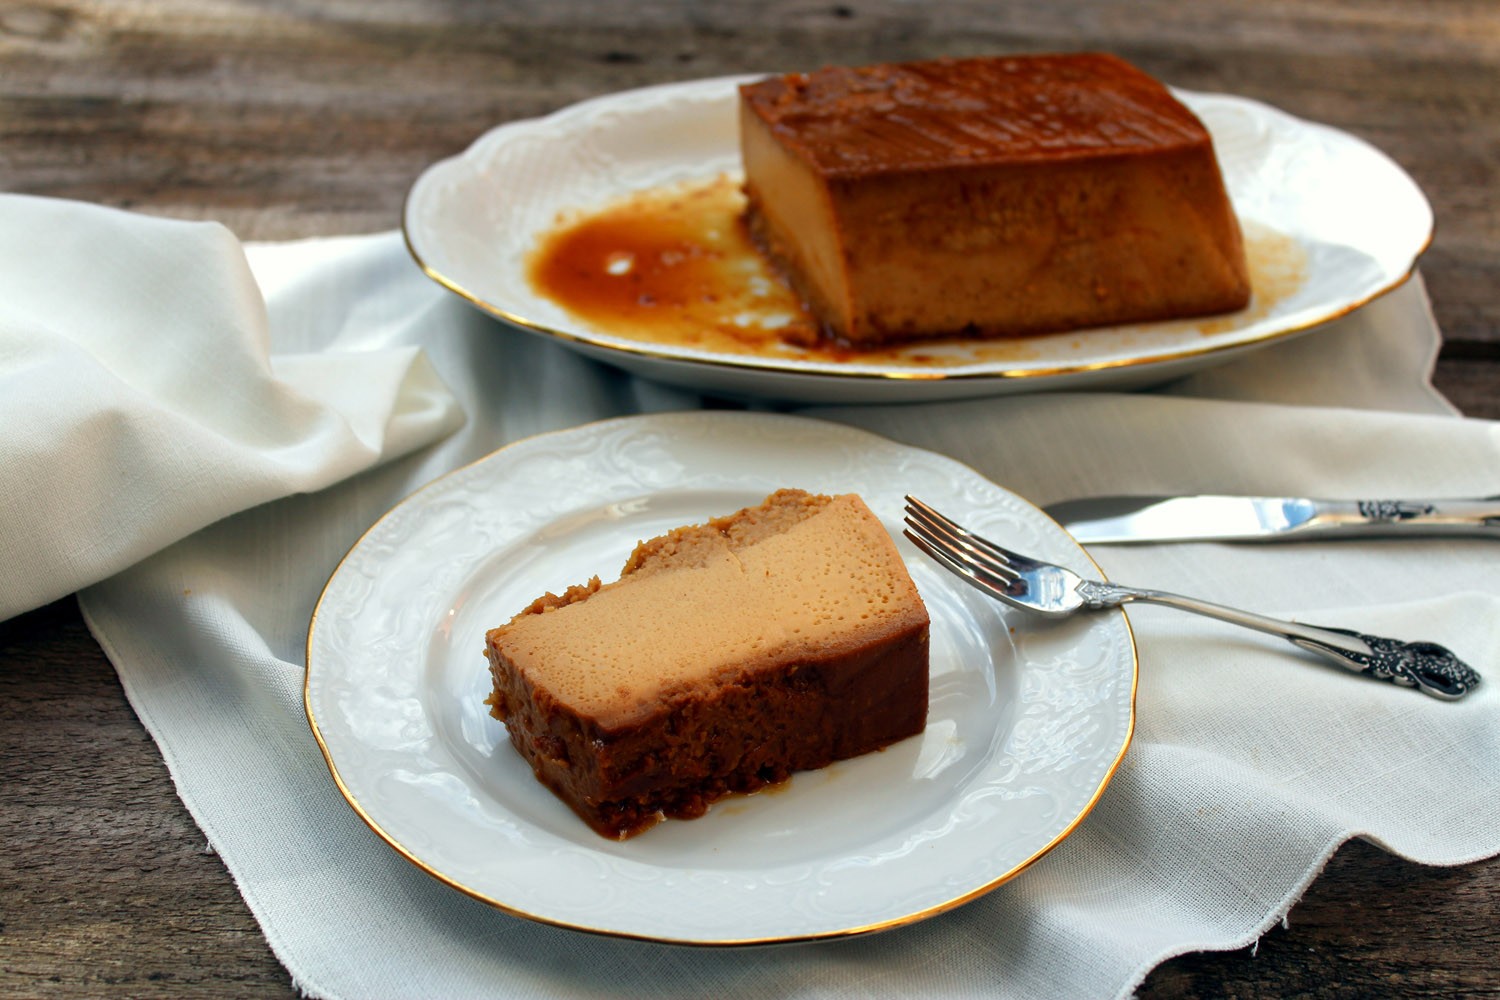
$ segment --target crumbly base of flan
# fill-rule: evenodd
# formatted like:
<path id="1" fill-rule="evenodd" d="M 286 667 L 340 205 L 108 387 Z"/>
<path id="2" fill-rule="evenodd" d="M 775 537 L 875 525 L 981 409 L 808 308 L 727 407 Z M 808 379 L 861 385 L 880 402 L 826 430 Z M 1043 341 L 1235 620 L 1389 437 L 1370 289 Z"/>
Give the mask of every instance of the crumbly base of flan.
<path id="1" fill-rule="evenodd" d="M 953 336 L 999 337 L 1222 313 L 1245 307 L 1251 292 L 1242 239 L 1206 128 L 1162 86 L 1113 56 L 1075 55 L 933 61 L 787 75 L 741 87 L 741 138 L 750 231 L 831 336 L 856 347 Z"/>
<path id="2" fill-rule="evenodd" d="M 927 711 L 927 614 L 887 533 L 856 496 L 824 497 L 788 490 L 773 494 L 763 505 L 647 541 L 636 548 L 616 584 L 601 585 L 597 578 L 558 595 L 547 594 L 486 638 L 494 689 L 487 701 L 538 778 L 601 835 L 620 839 L 640 832 L 665 817 L 696 818 L 719 798 L 784 780 L 794 771 L 811 769 L 886 746 L 923 730 Z M 812 606 L 790 607 L 798 590 Z"/>

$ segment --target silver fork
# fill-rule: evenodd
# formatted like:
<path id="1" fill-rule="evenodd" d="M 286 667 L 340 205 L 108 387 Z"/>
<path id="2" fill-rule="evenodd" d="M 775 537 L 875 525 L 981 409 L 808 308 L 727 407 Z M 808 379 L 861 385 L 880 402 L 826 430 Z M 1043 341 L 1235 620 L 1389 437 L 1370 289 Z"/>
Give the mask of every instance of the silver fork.
<path id="1" fill-rule="evenodd" d="M 1009 550 L 970 532 L 912 496 L 906 496 L 906 536 L 939 563 L 986 594 L 1014 607 L 1050 617 L 1065 617 L 1081 611 L 1106 609 L 1137 601 L 1165 605 L 1282 637 L 1295 645 L 1324 656 L 1349 671 L 1419 690 L 1436 698 L 1456 701 L 1480 683 L 1480 675 L 1447 649 L 1436 643 L 1399 641 L 1337 628 L 1321 628 L 1285 621 L 1175 594 L 1086 579 L 1066 568 Z"/>

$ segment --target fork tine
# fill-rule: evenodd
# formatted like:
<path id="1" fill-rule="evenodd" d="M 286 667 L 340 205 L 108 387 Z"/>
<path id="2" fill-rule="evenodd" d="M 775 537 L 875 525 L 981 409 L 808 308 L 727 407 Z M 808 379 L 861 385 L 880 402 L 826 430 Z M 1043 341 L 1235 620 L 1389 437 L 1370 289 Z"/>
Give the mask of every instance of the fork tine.
<path id="1" fill-rule="evenodd" d="M 908 528 L 903 532 L 910 540 L 942 566 L 991 597 L 1003 601 L 1010 602 L 1011 598 L 1006 588 L 1015 580 L 1007 580 L 955 552 L 949 542 L 930 534 L 928 526 L 913 518 L 908 518 Z"/>
<path id="2" fill-rule="evenodd" d="M 1019 595 L 1015 589 L 1020 582 L 1020 575 L 1006 560 L 990 553 L 995 547 L 960 526 L 921 501 L 907 495 L 906 536 L 942 565 L 991 596 L 1007 602 L 1013 601 Z"/>
<path id="3" fill-rule="evenodd" d="M 959 547 L 966 553 L 969 560 L 978 562 L 1003 579 L 1008 587 L 1018 577 L 1017 555 L 969 531 L 923 502 L 907 495 L 907 522 L 923 525 L 929 535 L 933 535 L 948 543 L 952 547 Z"/>

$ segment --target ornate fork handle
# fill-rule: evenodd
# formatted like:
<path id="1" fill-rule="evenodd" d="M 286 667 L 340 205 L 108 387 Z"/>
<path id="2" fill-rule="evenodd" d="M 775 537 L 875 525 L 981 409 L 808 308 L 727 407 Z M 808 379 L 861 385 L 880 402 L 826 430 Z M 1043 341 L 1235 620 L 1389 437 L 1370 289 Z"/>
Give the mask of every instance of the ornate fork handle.
<path id="1" fill-rule="evenodd" d="M 1074 589 L 1090 608 L 1099 609 L 1139 601 L 1169 606 L 1282 637 L 1301 648 L 1317 653 L 1350 671 L 1403 686 L 1414 687 L 1428 695 L 1445 700 L 1460 699 L 1479 683 L 1480 675 L 1444 646 L 1429 642 L 1406 642 L 1340 628 L 1324 628 L 1289 622 L 1175 594 L 1084 580 Z"/>

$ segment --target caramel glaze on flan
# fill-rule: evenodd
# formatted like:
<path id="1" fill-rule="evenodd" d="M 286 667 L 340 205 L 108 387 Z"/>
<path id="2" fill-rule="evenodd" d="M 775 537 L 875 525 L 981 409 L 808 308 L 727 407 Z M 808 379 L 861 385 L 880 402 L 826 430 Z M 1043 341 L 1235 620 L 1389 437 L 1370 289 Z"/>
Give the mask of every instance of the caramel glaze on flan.
<path id="1" fill-rule="evenodd" d="M 740 126 L 750 229 L 831 336 L 855 347 L 937 337 L 1014 335 L 1228 312 L 1248 304 L 1250 287 L 1242 240 L 1207 129 L 1163 85 L 1115 56 L 1087 53 L 939 60 L 783 75 L 740 87 Z"/>
<path id="2" fill-rule="evenodd" d="M 857 495 L 824 496 L 783 489 L 755 507 L 640 543 L 616 582 L 602 586 L 597 577 L 558 596 L 549 593 L 485 637 L 494 688 L 487 702 L 539 779 L 599 833 L 612 838 L 630 837 L 666 817 L 700 817 L 714 800 L 785 780 L 790 774 L 879 749 L 924 730 L 928 698 L 928 614 L 889 535 Z"/>

